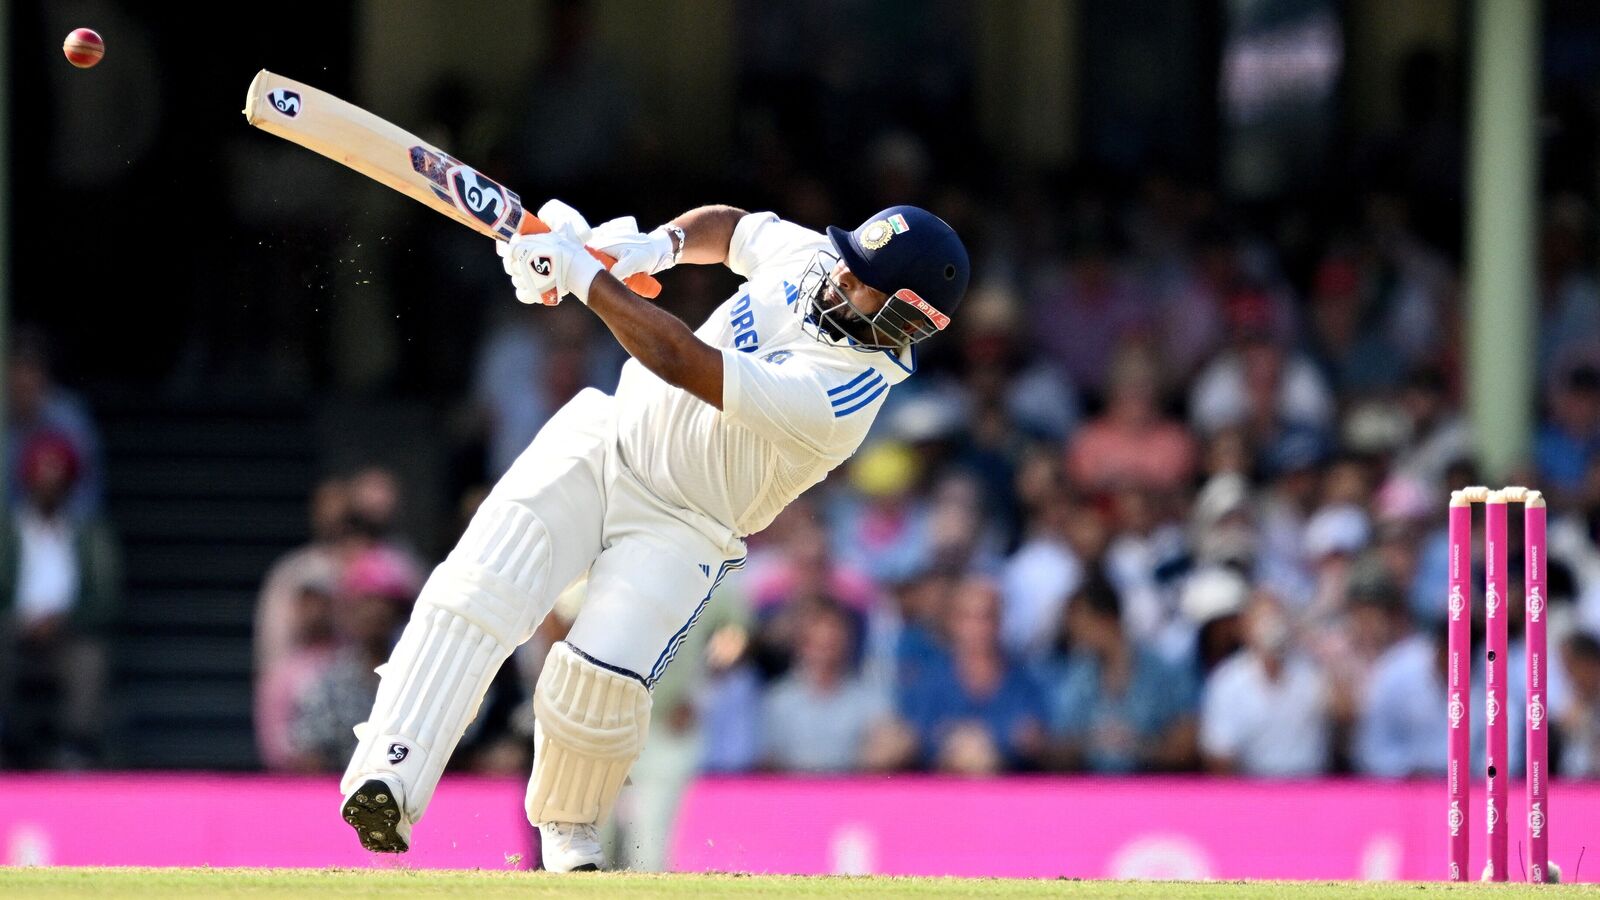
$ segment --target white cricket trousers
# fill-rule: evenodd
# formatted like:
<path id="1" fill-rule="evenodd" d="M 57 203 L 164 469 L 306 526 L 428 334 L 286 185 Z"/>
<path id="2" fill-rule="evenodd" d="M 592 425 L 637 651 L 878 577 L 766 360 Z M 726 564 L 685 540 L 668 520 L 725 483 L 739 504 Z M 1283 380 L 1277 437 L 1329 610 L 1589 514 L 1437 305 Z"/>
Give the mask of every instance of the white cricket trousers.
<path id="1" fill-rule="evenodd" d="M 614 397 L 589 388 L 576 396 L 552 417 L 483 502 L 455 549 L 433 572 L 389 661 L 377 671 L 383 676 L 370 719 L 356 728 L 360 743 L 340 784 L 346 794 L 375 773 L 391 774 L 402 782 L 405 811 L 413 822 L 422 816 L 448 758 L 477 711 L 490 680 L 515 647 L 529 639 L 560 593 L 588 572 L 586 599 L 566 641 L 593 662 L 653 686 L 668 666 L 723 575 L 743 563 L 743 541 L 722 543 L 695 528 L 647 492 L 616 457 Z"/>

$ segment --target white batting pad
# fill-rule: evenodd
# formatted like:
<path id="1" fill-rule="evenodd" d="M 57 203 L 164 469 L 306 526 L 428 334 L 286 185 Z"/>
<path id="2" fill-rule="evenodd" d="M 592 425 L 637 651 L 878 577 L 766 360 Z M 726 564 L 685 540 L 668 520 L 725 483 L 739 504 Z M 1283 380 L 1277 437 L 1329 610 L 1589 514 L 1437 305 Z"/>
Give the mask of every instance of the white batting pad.
<path id="1" fill-rule="evenodd" d="M 595 663 L 566 642 L 556 643 L 548 656 L 535 691 L 535 758 L 525 804 L 530 822 L 598 823 L 610 814 L 628 772 L 642 751 L 649 725 L 652 697 L 638 676 Z"/>
<path id="2" fill-rule="evenodd" d="M 547 532 L 540 520 L 522 505 L 501 502 L 484 506 L 448 559 L 434 570 L 390 659 L 378 669 L 381 683 L 369 720 L 355 728 L 360 742 L 340 785 L 345 794 L 375 773 L 391 773 L 400 779 L 405 813 L 415 823 L 425 810 L 448 759 L 479 708 L 486 690 L 503 662 L 549 608 L 554 592 L 548 588 L 549 552 Z"/>

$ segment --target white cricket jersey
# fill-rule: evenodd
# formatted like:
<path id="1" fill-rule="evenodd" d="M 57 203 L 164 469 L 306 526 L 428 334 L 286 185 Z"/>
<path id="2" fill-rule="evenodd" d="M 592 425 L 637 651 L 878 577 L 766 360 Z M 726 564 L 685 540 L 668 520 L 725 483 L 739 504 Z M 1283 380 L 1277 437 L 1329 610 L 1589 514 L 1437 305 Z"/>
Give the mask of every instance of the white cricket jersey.
<path id="1" fill-rule="evenodd" d="M 799 302 L 799 281 L 817 250 L 832 248 L 826 235 L 782 220 L 772 213 L 752 213 L 740 220 L 731 239 L 727 266 L 748 280 L 696 330 L 697 337 L 724 352 L 723 407 L 721 411 L 656 376 L 634 359 L 624 365 L 617 391 L 618 447 L 622 462 L 654 494 L 668 505 L 700 513 L 738 538 L 760 531 L 787 505 L 851 455 L 861 443 L 891 387 L 914 371 L 914 352 L 865 352 L 843 343 L 824 342 L 803 326 L 793 304 Z"/>

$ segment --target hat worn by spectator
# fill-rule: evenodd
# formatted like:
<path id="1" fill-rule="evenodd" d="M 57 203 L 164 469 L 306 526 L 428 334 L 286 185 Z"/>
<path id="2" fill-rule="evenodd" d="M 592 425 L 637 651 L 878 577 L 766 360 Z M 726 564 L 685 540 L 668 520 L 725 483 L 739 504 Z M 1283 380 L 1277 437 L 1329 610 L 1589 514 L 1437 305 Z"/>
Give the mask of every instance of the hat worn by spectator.
<path id="1" fill-rule="evenodd" d="M 1304 553 L 1309 559 L 1321 559 L 1331 555 L 1355 555 L 1365 548 L 1370 541 L 1371 530 L 1366 516 L 1360 508 L 1353 505 L 1343 504 L 1324 508 L 1315 513 L 1307 524 L 1304 537 Z"/>
<path id="2" fill-rule="evenodd" d="M 1211 527 L 1232 514 L 1247 511 L 1250 499 L 1250 488 L 1246 478 L 1236 473 L 1225 473 L 1214 476 L 1204 485 L 1196 499 L 1192 513 L 1194 525 L 1201 530 Z"/>
<path id="3" fill-rule="evenodd" d="M 869 497 L 882 498 L 897 496 L 911 489 L 919 476 L 920 465 L 916 453 L 899 441 L 881 441 L 865 449 L 858 455 L 850 469 L 851 482 L 856 489 Z"/>
<path id="4" fill-rule="evenodd" d="M 1189 578 L 1184 586 L 1180 602 L 1180 608 L 1184 616 L 1197 626 L 1201 626 L 1213 620 L 1240 613 L 1248 600 L 1249 587 L 1242 575 L 1232 569 L 1220 566 L 1198 569 Z"/>

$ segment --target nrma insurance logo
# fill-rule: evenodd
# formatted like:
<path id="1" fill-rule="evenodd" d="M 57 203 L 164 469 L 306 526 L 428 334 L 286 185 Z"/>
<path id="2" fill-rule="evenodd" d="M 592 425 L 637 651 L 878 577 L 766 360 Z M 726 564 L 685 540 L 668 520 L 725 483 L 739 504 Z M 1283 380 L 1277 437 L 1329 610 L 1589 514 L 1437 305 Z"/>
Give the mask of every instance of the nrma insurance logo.
<path id="1" fill-rule="evenodd" d="M 1457 585 L 1452 585 L 1449 592 L 1448 607 L 1451 620 L 1457 622 L 1465 611 L 1466 605 L 1461 586 Z"/>
<path id="2" fill-rule="evenodd" d="M 1465 704 L 1459 691 L 1458 691 L 1451 694 L 1448 706 L 1448 714 L 1450 729 L 1458 729 L 1465 717 Z"/>
<path id="3" fill-rule="evenodd" d="M 1460 804 L 1460 800 L 1451 800 L 1448 816 L 1448 823 L 1451 836 L 1458 836 L 1464 824 L 1465 816 Z"/>

